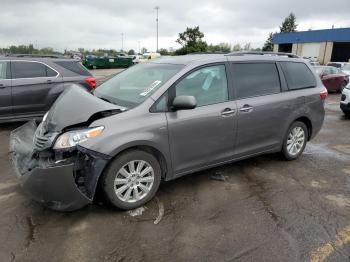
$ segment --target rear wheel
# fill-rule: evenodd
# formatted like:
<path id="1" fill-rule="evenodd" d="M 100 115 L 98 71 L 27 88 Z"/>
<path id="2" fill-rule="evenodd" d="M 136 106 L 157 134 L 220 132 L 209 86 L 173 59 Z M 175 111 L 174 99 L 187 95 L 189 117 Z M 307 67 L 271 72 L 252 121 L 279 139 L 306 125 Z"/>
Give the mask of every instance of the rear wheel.
<path id="1" fill-rule="evenodd" d="M 161 168 L 156 158 L 152 155 L 146 152 L 139 150 L 133 150 L 124 153 L 116 158 L 110 165 L 104 174 L 102 184 L 107 200 L 114 206 L 118 208 L 127 210 L 136 208 L 141 206 L 153 198 L 159 186 L 161 178 Z"/>
<path id="2" fill-rule="evenodd" d="M 282 151 L 283 156 L 288 160 L 295 160 L 301 155 L 305 148 L 307 142 L 308 136 L 308 131 L 306 126 L 303 122 L 297 121 L 292 124 L 288 130 L 284 140 Z"/>

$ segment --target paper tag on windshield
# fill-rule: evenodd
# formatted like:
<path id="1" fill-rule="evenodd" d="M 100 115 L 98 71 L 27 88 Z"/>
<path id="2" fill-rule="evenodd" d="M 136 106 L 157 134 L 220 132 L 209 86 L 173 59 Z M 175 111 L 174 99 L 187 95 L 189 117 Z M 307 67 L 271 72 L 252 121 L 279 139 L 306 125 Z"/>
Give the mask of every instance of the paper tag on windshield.
<path id="1" fill-rule="evenodd" d="M 155 81 L 147 88 L 141 93 L 140 92 L 140 96 L 147 96 L 152 90 L 158 86 L 161 82 L 160 80 L 157 80 Z"/>

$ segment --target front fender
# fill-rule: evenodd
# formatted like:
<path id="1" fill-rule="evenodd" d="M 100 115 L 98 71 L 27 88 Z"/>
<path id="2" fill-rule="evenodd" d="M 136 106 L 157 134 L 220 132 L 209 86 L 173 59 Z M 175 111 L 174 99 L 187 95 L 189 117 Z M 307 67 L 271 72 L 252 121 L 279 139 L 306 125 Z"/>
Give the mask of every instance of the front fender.
<path id="1" fill-rule="evenodd" d="M 120 135 L 115 138 L 109 138 L 104 142 L 100 141 L 99 144 L 103 142 L 97 151 L 110 156 L 114 157 L 126 150 L 135 147 L 149 147 L 159 152 L 162 156 L 165 161 L 167 173 L 167 178 L 171 177 L 172 173 L 172 169 L 170 153 L 169 149 L 167 133 L 162 135 L 151 133 L 149 132 L 145 133 L 140 134 L 128 134 Z"/>

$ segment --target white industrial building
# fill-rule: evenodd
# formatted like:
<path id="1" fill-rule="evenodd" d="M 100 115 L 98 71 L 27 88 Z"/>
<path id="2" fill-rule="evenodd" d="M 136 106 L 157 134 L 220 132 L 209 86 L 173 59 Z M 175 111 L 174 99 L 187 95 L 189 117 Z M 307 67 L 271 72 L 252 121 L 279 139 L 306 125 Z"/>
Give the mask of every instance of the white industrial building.
<path id="1" fill-rule="evenodd" d="M 325 64 L 331 61 L 334 62 L 346 62 L 350 60 L 350 28 L 339 28 L 335 29 L 313 30 L 306 31 L 273 34 L 274 52 L 284 52 L 293 53 L 302 57 L 307 57 L 319 62 L 321 64 Z"/>

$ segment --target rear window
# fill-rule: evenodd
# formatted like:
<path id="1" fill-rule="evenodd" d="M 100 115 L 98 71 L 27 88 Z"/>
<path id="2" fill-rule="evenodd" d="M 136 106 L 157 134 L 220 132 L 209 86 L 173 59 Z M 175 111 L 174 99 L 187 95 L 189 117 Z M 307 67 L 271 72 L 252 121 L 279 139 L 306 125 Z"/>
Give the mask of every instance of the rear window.
<path id="1" fill-rule="evenodd" d="M 238 63 L 236 64 L 232 64 L 232 70 L 236 93 L 237 98 L 241 98 L 279 93 L 280 91 L 280 82 L 278 72 L 275 63 Z"/>
<path id="2" fill-rule="evenodd" d="M 283 71 L 287 82 L 288 87 L 291 91 L 292 90 L 315 87 L 316 85 L 316 80 L 313 73 L 311 71 L 307 66 L 307 65 L 301 62 L 280 62 Z"/>
<path id="3" fill-rule="evenodd" d="M 341 64 L 337 63 L 328 63 L 327 66 L 332 66 L 337 68 L 341 68 Z"/>
<path id="4" fill-rule="evenodd" d="M 75 61 L 56 61 L 55 63 L 60 66 L 66 69 L 79 75 L 87 76 L 91 76 L 90 72 L 82 65 L 79 62 Z"/>

